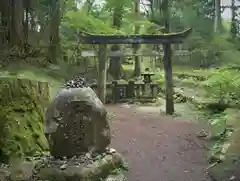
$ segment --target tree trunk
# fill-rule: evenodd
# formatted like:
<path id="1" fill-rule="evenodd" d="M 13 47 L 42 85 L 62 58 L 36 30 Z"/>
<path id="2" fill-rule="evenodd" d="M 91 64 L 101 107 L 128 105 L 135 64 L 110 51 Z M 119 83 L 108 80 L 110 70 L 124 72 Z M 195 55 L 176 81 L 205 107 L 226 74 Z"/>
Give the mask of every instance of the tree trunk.
<path id="1" fill-rule="evenodd" d="M 1 44 L 4 46 L 6 46 L 8 43 L 10 36 L 10 31 L 9 33 L 10 27 L 10 7 L 8 1 L 9 0 L 2 0 L 2 2 L 0 4 L 1 19 L 0 26 L 2 27 L 3 31 L 0 32 L 0 36 Z"/>
<path id="2" fill-rule="evenodd" d="M 172 71 L 171 50 L 171 44 L 167 43 L 163 45 L 164 51 L 164 62 L 165 80 L 166 98 L 166 114 L 173 114 L 174 112 L 174 107 L 173 92 L 173 88 Z M 170 21 L 169 6 L 168 8 L 169 3 L 168 0 L 164 0 L 163 3 L 163 15 L 164 19 L 165 31 L 164 33 L 169 33 L 170 29 Z"/>
<path id="3" fill-rule="evenodd" d="M 140 76 L 141 74 L 141 64 L 140 57 L 138 56 L 134 56 L 135 65 L 134 68 L 134 76 Z M 134 10 L 137 20 L 139 16 L 140 7 L 140 3 L 139 0 L 135 0 L 135 3 Z M 136 54 L 140 48 L 141 45 L 139 44 L 134 44 L 133 47 L 133 53 Z M 140 28 L 140 26 L 139 25 L 135 25 L 135 32 L 133 33 L 138 34 L 139 34 Z"/>
<path id="4" fill-rule="evenodd" d="M 90 12 L 93 6 L 94 2 L 94 0 L 86 0 L 84 4 L 82 9 L 86 11 L 88 14 Z"/>
<path id="5" fill-rule="evenodd" d="M 109 72 L 113 78 L 114 79 L 118 80 L 119 78 L 120 80 L 123 74 L 122 64 L 121 57 L 111 57 L 109 67 Z M 117 7 L 114 9 L 113 16 L 113 27 L 117 27 L 115 28 L 120 29 L 122 22 L 123 8 L 121 7 Z M 120 51 L 120 46 L 118 45 L 114 45 L 111 47 L 111 51 Z"/>
<path id="6" fill-rule="evenodd" d="M 237 29 L 237 19 L 236 21 L 237 11 L 236 13 L 237 9 L 235 5 L 235 0 L 231 0 L 231 10 L 232 14 L 231 23 L 231 28 L 230 32 L 231 30 L 231 35 L 232 39 L 235 39 L 237 35 L 238 30 Z"/>
<path id="7" fill-rule="evenodd" d="M 220 31 L 221 31 L 221 13 L 220 0 L 215 0 L 214 3 L 215 14 L 214 15 L 214 32 L 216 33 Z"/>
<path id="8" fill-rule="evenodd" d="M 59 44 L 60 40 L 59 37 L 59 33 L 60 15 L 60 4 L 59 0 L 52 0 L 51 16 L 50 23 L 50 29 L 49 46 L 49 62 L 55 64 L 57 63 L 57 57 L 59 49 Z"/>
<path id="9" fill-rule="evenodd" d="M 31 10 L 30 13 L 30 21 L 31 29 L 33 32 L 36 31 L 37 27 L 36 29 L 36 23 L 35 19 L 36 17 L 35 12 Z"/>
<path id="10" fill-rule="evenodd" d="M 11 30 L 10 37 L 10 42 L 11 46 L 14 46 L 23 47 L 24 41 L 24 31 L 23 27 L 24 13 L 23 1 L 21 0 L 12 0 L 11 17 L 11 27 L 10 32 Z"/>
<path id="11" fill-rule="evenodd" d="M 28 38 L 29 24 L 29 15 L 30 1 L 29 0 L 25 0 L 26 4 L 25 5 L 25 13 L 24 14 L 25 16 L 24 21 L 25 19 L 24 24 L 24 38 L 25 44 L 28 44 Z"/>

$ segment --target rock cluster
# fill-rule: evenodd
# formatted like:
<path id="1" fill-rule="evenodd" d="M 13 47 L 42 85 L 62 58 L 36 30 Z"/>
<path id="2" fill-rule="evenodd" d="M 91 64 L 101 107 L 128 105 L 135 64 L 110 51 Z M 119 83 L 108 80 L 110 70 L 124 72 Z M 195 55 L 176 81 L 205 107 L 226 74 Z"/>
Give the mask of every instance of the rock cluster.
<path id="1" fill-rule="evenodd" d="M 0 181 L 37 181 L 42 180 L 57 181 L 61 180 L 62 181 L 90 180 L 108 180 L 110 179 L 111 173 L 118 169 L 122 170 L 122 174 L 127 169 L 121 155 L 117 153 L 114 149 L 108 149 L 105 153 L 101 154 L 94 155 L 84 154 L 78 157 L 73 157 L 70 159 L 64 158 L 60 159 L 56 159 L 51 156 L 45 156 L 32 158 L 29 160 L 19 161 L 13 165 L 5 165 L 0 167 Z M 117 181 L 121 181 L 124 179 L 120 180 Z"/>
<path id="2" fill-rule="evenodd" d="M 89 86 L 85 80 L 84 78 L 80 77 L 75 77 L 65 83 L 64 87 L 67 88 L 80 88 L 87 87 Z"/>

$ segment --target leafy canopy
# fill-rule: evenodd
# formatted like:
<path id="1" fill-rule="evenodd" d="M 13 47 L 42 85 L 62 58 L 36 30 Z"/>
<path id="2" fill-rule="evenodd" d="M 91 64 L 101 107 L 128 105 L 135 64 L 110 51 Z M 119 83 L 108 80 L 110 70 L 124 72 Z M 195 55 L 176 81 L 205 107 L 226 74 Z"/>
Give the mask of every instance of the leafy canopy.
<path id="1" fill-rule="evenodd" d="M 82 11 L 78 10 L 80 11 L 67 11 L 64 17 L 64 19 L 62 23 L 62 26 L 66 28 L 69 28 L 77 30 L 79 32 L 81 31 L 96 34 L 122 34 L 122 32 L 116 29 L 111 27 L 111 26 L 108 22 L 104 22 L 90 15 L 86 14 L 86 12 Z"/>

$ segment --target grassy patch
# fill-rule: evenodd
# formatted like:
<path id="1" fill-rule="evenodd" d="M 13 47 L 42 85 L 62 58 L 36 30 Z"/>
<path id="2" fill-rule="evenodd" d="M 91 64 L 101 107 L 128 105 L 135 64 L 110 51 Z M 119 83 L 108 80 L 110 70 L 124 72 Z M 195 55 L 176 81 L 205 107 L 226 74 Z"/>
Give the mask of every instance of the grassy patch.
<path id="1" fill-rule="evenodd" d="M 37 81 L 48 82 L 50 87 L 50 96 L 56 95 L 55 94 L 64 80 L 59 76 L 57 72 L 53 70 L 45 68 L 38 68 L 31 66 L 22 65 L 18 65 L 14 64 L 14 65 L 9 66 L 7 70 L 6 69 L 1 71 L 0 74 L 0 78 L 8 78 L 6 77 L 13 78 L 19 78 L 33 80 Z"/>
<path id="2" fill-rule="evenodd" d="M 240 132 L 239 133 L 240 126 L 239 122 L 240 110 L 236 109 L 227 109 L 216 119 L 218 120 L 213 119 L 213 120 L 217 125 L 217 122 L 221 123 L 223 128 L 224 126 L 228 129 L 227 130 L 224 135 L 221 135 L 217 137 L 214 138 L 216 139 L 211 139 L 211 146 L 212 146 L 210 150 L 209 160 L 212 165 L 209 170 L 212 176 L 213 177 L 217 180 L 229 180 L 229 178 L 238 173 L 240 161 L 239 163 L 239 152 L 240 148 L 239 144 Z M 225 124 L 218 121 L 220 116 L 221 119 L 225 119 Z"/>
<path id="3" fill-rule="evenodd" d="M 214 68 L 208 69 L 194 69 L 190 67 L 178 66 L 174 66 L 173 68 L 173 72 L 176 73 L 186 74 L 198 76 L 207 76 L 212 74 L 215 70 Z"/>

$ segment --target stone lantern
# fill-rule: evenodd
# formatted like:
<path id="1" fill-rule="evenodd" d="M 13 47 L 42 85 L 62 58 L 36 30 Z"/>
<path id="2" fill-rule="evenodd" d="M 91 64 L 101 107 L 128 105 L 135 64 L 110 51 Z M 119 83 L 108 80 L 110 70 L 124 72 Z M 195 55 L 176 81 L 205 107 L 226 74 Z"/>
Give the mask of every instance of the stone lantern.
<path id="1" fill-rule="evenodd" d="M 151 72 L 149 68 L 146 68 L 144 73 L 140 74 L 143 76 L 143 80 L 145 84 L 148 84 L 152 82 L 151 77 L 151 76 L 156 75 L 152 72 Z"/>
<path id="2" fill-rule="evenodd" d="M 151 76 L 156 75 L 152 72 L 151 72 L 149 68 L 146 68 L 144 73 L 140 74 L 143 76 L 144 88 L 144 96 L 150 96 L 151 92 L 151 87 L 150 83 L 152 82 L 151 77 Z"/>

